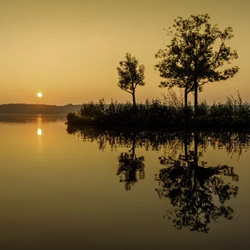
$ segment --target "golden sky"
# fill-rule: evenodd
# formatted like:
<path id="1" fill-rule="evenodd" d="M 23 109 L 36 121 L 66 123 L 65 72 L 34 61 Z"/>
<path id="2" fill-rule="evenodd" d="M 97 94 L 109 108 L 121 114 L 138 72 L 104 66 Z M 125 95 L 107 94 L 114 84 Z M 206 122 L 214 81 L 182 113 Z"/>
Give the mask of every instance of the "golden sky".
<path id="1" fill-rule="evenodd" d="M 211 23 L 218 23 L 219 28 L 223 29 L 229 26 L 233 27 L 235 37 L 230 42 L 231 48 L 238 50 L 239 58 L 236 63 L 240 68 L 240 72 L 232 79 L 216 83 L 207 84 L 200 95 L 200 99 L 205 99 L 210 103 L 214 101 L 225 101 L 227 96 L 236 95 L 238 89 L 244 101 L 250 101 L 250 83 L 249 68 L 250 48 L 249 44 L 250 38 L 250 0 L 212 0 L 206 1 L 198 0 L 61 0 L 6 0 L 0 2 L 0 104 L 7 103 L 17 103 L 78 104 L 92 100 L 96 101 L 103 96 L 108 103 L 111 98 L 124 102 L 131 100 L 131 96 L 117 87 L 118 78 L 116 69 L 120 60 L 124 59 L 125 53 L 129 52 L 145 65 L 145 87 L 137 87 L 137 101 L 143 101 L 147 98 L 160 98 L 166 90 L 158 88 L 160 80 L 158 72 L 153 69 L 157 61 L 154 54 L 170 42 L 163 29 L 172 25 L 174 19 L 178 16 L 187 17 L 192 14 L 209 14 L 211 18 Z M 36 95 L 40 90 L 43 94 L 43 99 L 38 99 Z M 194 98 L 190 94 L 190 99 Z"/>

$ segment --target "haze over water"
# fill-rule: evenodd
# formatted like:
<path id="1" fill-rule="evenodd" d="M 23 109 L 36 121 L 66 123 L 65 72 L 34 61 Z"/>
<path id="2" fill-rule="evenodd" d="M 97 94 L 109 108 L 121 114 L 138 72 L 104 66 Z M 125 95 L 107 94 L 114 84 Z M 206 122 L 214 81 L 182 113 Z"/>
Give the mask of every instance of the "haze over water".
<path id="1" fill-rule="evenodd" d="M 70 134 L 66 131 L 65 117 L 33 116 L 0 116 L 0 154 L 1 160 L 0 191 L 0 249 L 7 249 L 212 249 L 237 249 L 239 245 L 241 249 L 249 249 L 250 202 L 248 197 L 250 192 L 249 149 L 249 136 L 236 133 L 187 135 L 175 133 L 150 134 L 146 132 L 132 135 L 122 134 L 118 135 L 89 129 L 80 133 L 69 130 Z"/>

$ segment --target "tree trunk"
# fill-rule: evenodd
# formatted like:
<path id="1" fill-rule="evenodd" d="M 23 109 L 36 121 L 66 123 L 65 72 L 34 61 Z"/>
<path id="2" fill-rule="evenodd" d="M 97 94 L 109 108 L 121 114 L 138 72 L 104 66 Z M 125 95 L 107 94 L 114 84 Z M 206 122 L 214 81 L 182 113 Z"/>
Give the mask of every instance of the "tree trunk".
<path id="1" fill-rule="evenodd" d="M 186 87 L 185 89 L 184 97 L 185 101 L 185 109 L 187 109 L 188 101 L 188 92 Z"/>
<path id="2" fill-rule="evenodd" d="M 194 86 L 194 111 L 195 115 L 197 115 L 198 101 L 198 83 L 199 82 L 195 81 Z"/>
<path id="3" fill-rule="evenodd" d="M 133 89 L 132 93 L 133 103 L 133 107 L 136 108 L 136 104 L 135 95 L 135 89 Z"/>

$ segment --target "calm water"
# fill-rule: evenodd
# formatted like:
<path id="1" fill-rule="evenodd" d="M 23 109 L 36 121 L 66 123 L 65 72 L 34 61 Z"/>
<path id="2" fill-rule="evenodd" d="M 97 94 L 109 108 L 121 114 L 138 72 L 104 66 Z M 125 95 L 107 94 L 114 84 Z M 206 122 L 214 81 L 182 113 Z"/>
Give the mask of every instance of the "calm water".
<path id="1" fill-rule="evenodd" d="M 80 133 L 66 127 L 64 116 L 0 116 L 0 154 L 1 158 L 0 191 L 0 249 L 154 249 L 250 249 L 249 233 L 250 229 L 250 172 L 249 165 L 250 155 L 249 136 L 240 134 L 211 134 L 160 133 L 150 134 L 145 132 L 130 135 L 126 133 L 105 133 L 88 129 Z"/>

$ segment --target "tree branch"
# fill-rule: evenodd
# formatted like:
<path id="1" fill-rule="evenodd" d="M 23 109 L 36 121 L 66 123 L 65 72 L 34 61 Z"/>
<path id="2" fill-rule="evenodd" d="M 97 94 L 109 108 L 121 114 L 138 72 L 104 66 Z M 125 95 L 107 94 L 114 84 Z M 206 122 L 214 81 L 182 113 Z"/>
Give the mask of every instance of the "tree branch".
<path id="1" fill-rule="evenodd" d="M 221 40 L 221 44 L 217 55 L 214 61 L 214 63 L 213 61 L 211 65 L 214 66 L 215 66 L 215 65 L 219 58 L 219 56 L 222 50 L 223 44 L 224 46 L 224 41 L 226 40 L 222 39 Z"/>
<path id="2" fill-rule="evenodd" d="M 132 96 L 133 93 L 123 88 L 120 88 L 125 91 L 126 91 L 126 92 L 131 94 Z"/>

